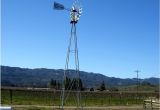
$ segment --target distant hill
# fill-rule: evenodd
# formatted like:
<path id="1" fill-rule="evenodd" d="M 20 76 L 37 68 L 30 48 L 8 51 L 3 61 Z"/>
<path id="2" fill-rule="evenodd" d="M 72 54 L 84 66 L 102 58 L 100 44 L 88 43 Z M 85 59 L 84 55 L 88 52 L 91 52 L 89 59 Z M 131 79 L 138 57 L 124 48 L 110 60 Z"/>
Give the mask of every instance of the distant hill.
<path id="1" fill-rule="evenodd" d="M 32 69 L 16 67 L 2 66 L 1 67 L 1 85 L 4 86 L 31 86 L 42 87 L 46 87 L 50 80 L 53 79 L 58 81 L 61 82 L 63 77 L 64 70 L 62 69 L 50 69 L 42 68 Z M 122 86 L 135 85 L 136 83 L 136 78 L 130 79 L 131 78 L 124 79 L 112 77 L 108 77 L 104 75 L 97 73 L 92 73 L 81 71 L 80 72 L 80 78 L 82 79 L 83 83 L 84 86 L 88 88 L 91 87 L 99 87 L 102 81 L 104 81 L 106 85 L 107 86 L 111 87 L 112 86 Z M 141 82 L 145 81 L 158 86 L 160 78 L 156 78 L 152 77 L 153 78 L 140 79 L 140 83 Z M 75 76 L 74 72 L 74 70 L 69 70 L 69 72 L 70 72 L 68 76 L 70 77 L 74 77 Z"/>

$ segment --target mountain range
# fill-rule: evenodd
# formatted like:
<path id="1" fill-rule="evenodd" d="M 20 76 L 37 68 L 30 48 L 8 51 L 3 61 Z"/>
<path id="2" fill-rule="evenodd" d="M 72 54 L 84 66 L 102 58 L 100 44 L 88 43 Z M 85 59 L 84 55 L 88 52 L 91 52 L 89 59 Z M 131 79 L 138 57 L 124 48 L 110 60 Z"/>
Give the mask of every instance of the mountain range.
<path id="1" fill-rule="evenodd" d="M 47 85 L 51 80 L 52 79 L 57 81 L 61 83 L 61 82 L 63 78 L 64 70 L 62 69 L 55 69 L 37 68 L 33 69 L 16 67 L 5 66 L 1 66 L 1 86 L 23 86 L 27 87 L 31 86 L 42 87 L 46 87 Z M 99 87 L 103 80 L 105 82 L 106 86 L 112 87 L 113 86 L 122 86 L 133 85 L 137 83 L 137 79 L 135 78 L 127 78 L 125 79 L 113 77 L 109 77 L 102 74 L 89 72 L 81 71 L 80 72 L 80 77 L 82 80 L 84 87 L 88 88 L 93 87 Z M 139 82 L 148 82 L 152 84 L 157 85 L 159 84 L 160 78 L 150 77 L 152 78 L 139 79 Z M 73 78 L 76 76 L 75 71 L 73 70 L 69 70 L 68 74 L 67 72 L 68 77 Z"/>

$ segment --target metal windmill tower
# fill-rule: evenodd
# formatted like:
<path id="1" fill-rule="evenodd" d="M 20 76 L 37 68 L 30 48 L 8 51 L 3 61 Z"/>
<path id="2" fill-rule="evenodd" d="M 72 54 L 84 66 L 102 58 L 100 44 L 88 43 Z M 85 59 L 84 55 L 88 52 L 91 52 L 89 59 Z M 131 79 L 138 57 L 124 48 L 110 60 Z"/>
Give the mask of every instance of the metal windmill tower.
<path id="1" fill-rule="evenodd" d="M 70 20 L 71 26 L 71 31 L 70 35 L 68 48 L 67 53 L 66 61 L 65 66 L 64 75 L 62 84 L 61 97 L 60 96 L 61 104 L 60 109 L 63 110 L 69 96 L 70 94 L 71 96 L 71 90 L 73 86 L 74 85 L 74 87 L 76 83 L 76 90 L 73 92 L 72 92 L 74 99 L 73 99 L 76 105 L 76 108 L 79 109 L 83 109 L 82 106 L 81 95 L 80 88 L 80 84 L 79 67 L 78 50 L 77 43 L 76 26 L 77 23 L 82 13 L 82 8 L 80 4 L 79 0 L 74 0 L 74 2 L 71 8 L 72 9 L 65 8 L 64 5 L 60 4 L 61 3 L 54 2 L 54 9 L 57 10 L 65 10 L 70 12 L 71 22 Z M 69 74 L 75 76 L 75 77 L 77 80 L 75 84 L 73 84 L 73 80 L 72 82 L 68 87 L 67 89 L 66 89 L 67 77 L 69 77 Z M 70 73 L 69 64 L 70 58 L 70 54 L 74 54 L 74 72 Z"/>
<path id="2" fill-rule="evenodd" d="M 142 72 L 138 70 L 135 70 L 135 71 L 137 75 L 137 85 L 136 96 L 137 94 L 136 98 L 136 102 L 137 104 L 138 97 L 138 93 L 139 89 L 138 91 L 140 85 L 139 78 L 138 80 L 139 74 L 138 73 Z"/>

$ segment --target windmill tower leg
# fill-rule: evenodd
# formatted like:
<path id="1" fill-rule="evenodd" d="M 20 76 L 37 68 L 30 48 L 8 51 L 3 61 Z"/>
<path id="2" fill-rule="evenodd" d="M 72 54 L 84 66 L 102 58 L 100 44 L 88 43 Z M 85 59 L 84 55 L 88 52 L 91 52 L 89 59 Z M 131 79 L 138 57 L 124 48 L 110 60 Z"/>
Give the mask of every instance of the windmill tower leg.
<path id="1" fill-rule="evenodd" d="M 79 66 L 78 50 L 77 42 L 76 27 L 76 23 L 74 22 L 72 23 L 71 24 L 71 35 L 69 39 L 69 43 L 68 47 L 66 60 L 64 74 L 62 84 L 62 88 L 60 100 L 61 100 L 61 110 L 64 110 L 65 101 L 66 102 L 70 92 L 65 92 L 66 87 L 65 86 L 67 75 L 67 74 L 69 70 L 69 66 L 70 54 L 73 53 L 74 55 L 74 63 L 75 67 L 74 72 L 75 70 L 75 75 L 74 75 L 77 80 L 76 85 L 76 93 L 75 91 L 76 95 L 75 99 L 76 103 L 76 107 L 77 109 L 81 109 L 82 108 L 81 99 L 80 84 Z M 70 85 L 70 90 L 66 90 L 68 91 L 72 91 L 72 86 L 74 85 Z M 72 51 L 71 46 L 71 44 L 74 47 Z"/>

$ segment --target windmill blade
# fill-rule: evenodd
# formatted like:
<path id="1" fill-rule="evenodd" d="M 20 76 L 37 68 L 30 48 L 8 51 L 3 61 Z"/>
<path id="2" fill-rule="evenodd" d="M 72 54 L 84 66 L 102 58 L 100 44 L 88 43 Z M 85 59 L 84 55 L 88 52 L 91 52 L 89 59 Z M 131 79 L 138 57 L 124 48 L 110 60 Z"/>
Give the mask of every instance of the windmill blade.
<path id="1" fill-rule="evenodd" d="M 55 2 L 54 3 L 54 9 L 57 10 L 64 10 L 65 8 L 62 4 Z"/>
<path id="2" fill-rule="evenodd" d="M 78 12 L 81 16 L 82 12 L 82 8 L 79 8 Z"/>
<path id="3" fill-rule="evenodd" d="M 75 0 L 72 6 L 73 9 L 76 10 L 76 13 L 77 11 L 80 16 L 82 13 L 82 6 L 79 0 Z"/>
<path id="4" fill-rule="evenodd" d="M 79 0 L 74 0 L 74 2 L 72 6 L 73 7 L 74 7 L 78 12 L 81 7 L 82 9 L 82 6 Z"/>

